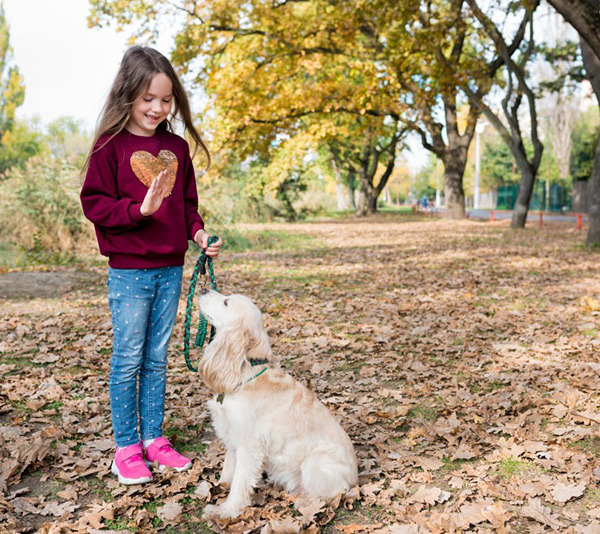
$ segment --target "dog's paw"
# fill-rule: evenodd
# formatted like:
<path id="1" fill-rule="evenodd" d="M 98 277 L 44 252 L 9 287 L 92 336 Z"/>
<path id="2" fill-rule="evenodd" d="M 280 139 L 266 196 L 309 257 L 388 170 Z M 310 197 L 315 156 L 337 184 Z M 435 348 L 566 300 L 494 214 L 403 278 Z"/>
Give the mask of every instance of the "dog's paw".
<path id="1" fill-rule="evenodd" d="M 203 512 L 203 519 L 229 519 L 237 517 L 243 509 L 235 506 L 228 505 L 227 503 L 224 503 L 220 505 L 206 505 Z"/>

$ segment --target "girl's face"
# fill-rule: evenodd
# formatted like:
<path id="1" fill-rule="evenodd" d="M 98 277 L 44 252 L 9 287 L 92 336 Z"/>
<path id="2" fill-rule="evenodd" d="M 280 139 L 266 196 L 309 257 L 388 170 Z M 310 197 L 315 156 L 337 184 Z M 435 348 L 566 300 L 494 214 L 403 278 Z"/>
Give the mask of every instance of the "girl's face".
<path id="1" fill-rule="evenodd" d="M 150 136 L 154 135 L 156 128 L 162 121 L 166 119 L 171 110 L 173 94 L 172 93 L 172 83 L 169 77 L 163 73 L 156 73 L 152 78 L 149 85 L 146 90 L 139 95 L 132 105 L 131 116 L 126 128 L 133 134 L 143 136 Z"/>

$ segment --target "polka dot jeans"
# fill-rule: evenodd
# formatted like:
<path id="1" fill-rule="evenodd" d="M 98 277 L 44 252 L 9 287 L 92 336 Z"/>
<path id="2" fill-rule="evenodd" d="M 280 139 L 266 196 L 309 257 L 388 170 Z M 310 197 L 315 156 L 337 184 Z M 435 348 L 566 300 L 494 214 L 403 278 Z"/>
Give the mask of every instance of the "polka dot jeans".
<path id="1" fill-rule="evenodd" d="M 113 428 L 117 446 L 124 447 L 138 443 L 140 439 L 145 440 L 162 436 L 162 426 L 164 411 L 168 343 L 173 329 L 181 288 L 183 267 L 165 267 L 148 269 L 117 269 L 109 268 L 108 287 L 113 330 L 113 349 L 110 367 L 109 388 Z"/>

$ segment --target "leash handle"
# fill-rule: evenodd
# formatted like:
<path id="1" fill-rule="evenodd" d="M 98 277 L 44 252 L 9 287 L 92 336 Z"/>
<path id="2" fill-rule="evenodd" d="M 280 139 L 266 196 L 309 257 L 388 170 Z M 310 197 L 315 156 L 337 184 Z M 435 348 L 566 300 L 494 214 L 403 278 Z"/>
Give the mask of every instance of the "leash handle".
<path id="1" fill-rule="evenodd" d="M 198 258 L 191 278 L 187 296 L 185 321 L 184 324 L 184 356 L 188 369 L 193 372 L 198 372 L 198 368 L 193 366 L 190 359 L 190 336 L 193 304 L 195 291 L 199 275 L 205 276 L 208 271 L 212 290 L 218 291 L 216 280 L 214 275 L 213 262 L 211 257 L 206 255 L 206 250 L 203 249 Z M 197 335 L 194 345 L 201 348 L 204 344 L 209 325 L 205 317 L 200 313 Z M 217 242 L 219 238 L 215 235 L 210 235 L 208 241 L 208 246 Z M 211 330 L 209 338 L 209 343 L 214 338 L 215 330 L 211 325 Z"/>

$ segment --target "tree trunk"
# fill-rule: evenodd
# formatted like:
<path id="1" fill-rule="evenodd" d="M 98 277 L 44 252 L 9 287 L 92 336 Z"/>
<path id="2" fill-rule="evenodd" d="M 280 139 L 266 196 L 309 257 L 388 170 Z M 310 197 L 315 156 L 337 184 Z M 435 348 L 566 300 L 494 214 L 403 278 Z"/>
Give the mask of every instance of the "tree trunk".
<path id="1" fill-rule="evenodd" d="M 514 206 L 511 224 L 511 228 L 524 228 L 526 223 L 529 206 L 533 190 L 535 179 L 535 175 L 530 165 L 525 156 L 521 156 L 523 161 L 516 161 L 521 171 L 521 178 L 519 192 Z"/>
<path id="2" fill-rule="evenodd" d="M 463 188 L 463 179 L 466 162 L 466 157 L 467 151 L 461 147 L 458 149 L 448 149 L 444 158 L 444 193 L 446 206 L 445 213 L 445 218 L 453 220 L 460 220 L 466 218 L 464 189 Z"/>
<path id="3" fill-rule="evenodd" d="M 596 144 L 594 164 L 589 191 L 592 193 L 589 196 L 589 208 L 588 212 L 589 220 L 589 227 L 586 242 L 588 246 L 596 245 L 600 245 L 600 135 Z"/>
<path id="4" fill-rule="evenodd" d="M 444 192 L 446 203 L 445 218 L 453 220 L 459 220 L 467 218 L 466 217 L 464 191 L 462 181 L 462 174 L 455 172 L 449 171 L 446 168 L 444 175 Z"/>
<path id="5" fill-rule="evenodd" d="M 361 183 L 358 201 L 357 211 L 357 215 L 363 217 L 377 212 L 377 198 L 376 191 L 369 182 L 361 173 Z"/>
<path id="6" fill-rule="evenodd" d="M 589 220 L 589 227 L 586 241 L 588 245 L 596 244 L 600 244 L 600 136 L 595 149 L 594 165 L 589 190 L 588 212 Z M 583 61 L 586 72 L 598 101 L 600 102 L 600 59 L 589 46 L 585 40 L 581 39 L 580 42 Z"/>

